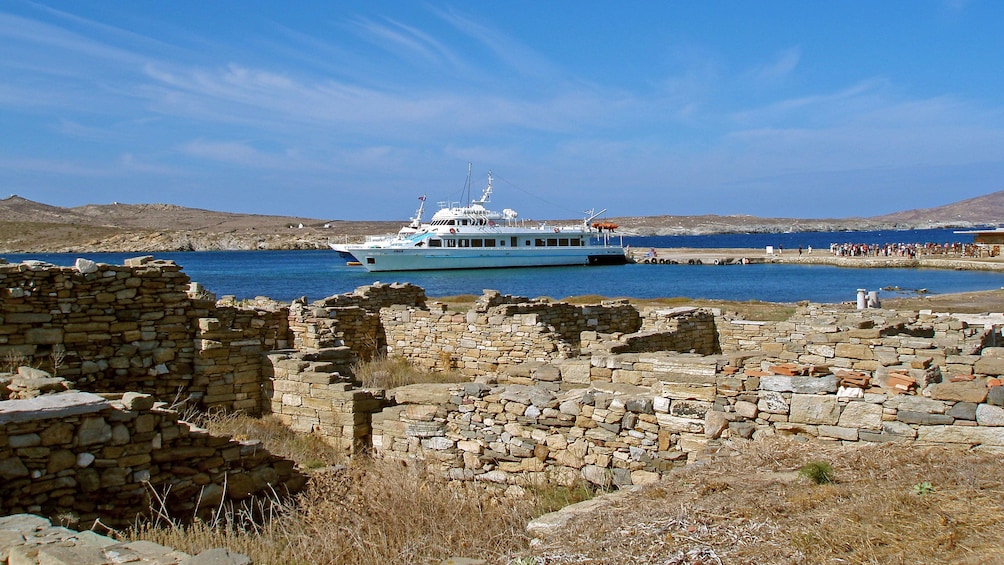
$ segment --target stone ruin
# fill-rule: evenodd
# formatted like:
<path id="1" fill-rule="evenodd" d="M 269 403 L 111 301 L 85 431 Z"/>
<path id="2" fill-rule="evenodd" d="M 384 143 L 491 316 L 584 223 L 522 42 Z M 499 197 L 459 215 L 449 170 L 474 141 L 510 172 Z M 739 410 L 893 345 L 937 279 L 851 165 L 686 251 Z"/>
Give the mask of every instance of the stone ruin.
<path id="1" fill-rule="evenodd" d="M 638 308 L 621 299 L 585 306 L 485 292 L 469 310 L 451 311 L 411 284 L 376 284 L 314 302 L 242 306 L 190 291 L 190 280 L 174 263 L 137 258 L 121 266 L 94 264 L 60 267 L 36 263 L 0 266 L 0 356 L 14 372 L 0 376 L 0 514 L 27 513 L 127 522 L 148 508 L 150 492 L 170 488 L 177 513 L 194 516 L 222 500 L 239 500 L 271 488 L 294 493 L 305 481 L 290 463 L 264 452 L 257 443 L 214 437 L 181 420 L 175 406 L 273 415 L 297 432 L 317 434 L 346 454 L 420 461 L 450 479 L 481 481 L 510 488 L 545 479 L 619 486 L 655 481 L 674 466 L 715 456 L 732 442 L 783 434 L 813 441 L 944 443 L 996 451 L 1004 450 L 1003 317 L 892 311 L 803 303 L 787 321 L 754 321 L 714 308 Z M 353 373 L 357 363 L 384 355 L 403 358 L 423 369 L 456 371 L 470 380 L 462 384 L 414 385 L 386 391 L 360 388 Z"/>

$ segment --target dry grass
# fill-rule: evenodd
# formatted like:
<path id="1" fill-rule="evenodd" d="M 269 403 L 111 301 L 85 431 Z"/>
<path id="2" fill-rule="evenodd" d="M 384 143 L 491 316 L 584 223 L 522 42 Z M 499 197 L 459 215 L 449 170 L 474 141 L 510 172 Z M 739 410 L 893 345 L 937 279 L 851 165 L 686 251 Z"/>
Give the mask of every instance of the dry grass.
<path id="1" fill-rule="evenodd" d="M 357 380 L 361 381 L 363 388 L 377 388 L 390 389 L 410 384 L 431 383 L 452 383 L 469 382 L 469 378 L 453 370 L 448 371 L 424 370 L 414 367 L 405 359 L 401 357 L 393 357 L 389 358 L 381 358 L 358 364 L 353 370 Z"/>
<path id="2" fill-rule="evenodd" d="M 593 496 L 593 490 L 583 485 L 572 486 L 542 485 L 522 489 L 522 496 L 506 496 L 495 486 L 470 483 L 450 483 L 425 471 L 420 465 L 388 461 L 374 461 L 361 457 L 346 466 L 331 466 L 312 472 L 307 489 L 296 498 L 268 506 L 225 508 L 214 523 L 199 522 L 186 526 L 162 522 L 160 526 L 141 525 L 126 534 L 131 539 L 150 540 L 193 554 L 219 546 L 247 555 L 260 564 L 338 564 L 437 563 L 454 556 L 475 556 L 501 563 L 509 563 L 511 555 L 528 550 L 530 541 L 523 528 L 532 518 Z M 214 433 L 261 439 L 268 450 L 295 459 L 302 467 L 319 458 L 334 463 L 338 456 L 318 440 L 292 434 L 272 417 L 257 419 L 242 415 L 211 415 L 199 421 Z M 273 516 L 267 521 L 257 518 L 263 514 Z"/>
<path id="3" fill-rule="evenodd" d="M 476 555 L 505 562 L 509 554 L 528 548 L 529 540 L 524 532 L 524 525 L 534 515 L 534 497 L 515 499 L 502 498 L 475 484 L 449 484 L 417 469 L 392 462 L 365 461 L 354 464 L 346 470 L 327 470 L 315 472 L 307 490 L 275 520 L 249 528 L 229 525 L 213 528 L 201 523 L 185 528 L 142 529 L 133 533 L 136 538 L 150 540 L 194 554 L 212 547 L 224 547 L 248 555 L 255 563 L 298 564 L 339 564 L 438 563 L 451 556 Z"/>
<path id="4" fill-rule="evenodd" d="M 230 436 L 238 440 L 257 439 L 261 441 L 264 448 L 273 454 L 296 461 L 302 468 L 309 469 L 345 463 L 340 451 L 322 440 L 319 436 L 295 433 L 277 418 L 271 415 L 260 418 L 254 418 L 238 413 L 229 414 L 222 413 L 200 414 L 199 416 L 188 420 L 207 429 L 215 435 Z"/>
<path id="5" fill-rule="evenodd" d="M 258 563 L 437 563 L 451 556 L 477 557 L 496 564 L 558 565 L 567 563 L 752 564 L 1004 563 L 1004 489 L 999 479 L 999 456 L 943 447 L 925 447 L 887 444 L 844 446 L 771 439 L 754 442 L 739 441 L 726 448 L 731 454 L 676 470 L 663 481 L 613 500 L 609 505 L 575 519 L 553 538 L 532 546 L 523 528 L 533 517 L 592 496 L 590 489 L 547 486 L 524 490 L 522 496 L 510 497 L 487 485 L 445 482 L 414 465 L 360 459 L 341 471 L 330 468 L 314 472 L 306 492 L 281 507 L 275 520 L 242 520 L 238 511 L 213 528 L 201 522 L 189 527 L 141 528 L 131 533 L 134 539 L 148 539 L 192 553 L 221 546 L 249 555 Z M 269 422 L 233 416 L 213 420 L 240 436 L 261 437 L 272 450 L 289 441 Z M 820 484 L 798 471 L 807 465 L 830 466 L 832 482 Z M 309 450 L 295 450 L 292 456 L 310 459 Z"/>
<path id="6" fill-rule="evenodd" d="M 577 520 L 553 540 L 534 548 L 527 556 L 549 565 L 564 563 L 847 563 L 851 564 L 920 563 L 1003 563 L 1004 491 L 999 480 L 999 456 L 940 447 L 915 447 L 891 445 L 834 446 L 773 440 L 745 444 L 740 455 L 680 469 L 665 481 L 613 503 L 610 507 Z M 809 462 L 826 462 L 834 468 L 834 482 L 821 485 L 799 475 L 798 469 Z"/>
<path id="7" fill-rule="evenodd" d="M 753 300 L 747 301 L 727 301 L 689 298 L 685 297 L 666 297 L 649 299 L 627 298 L 628 302 L 639 308 L 656 307 L 694 306 L 708 308 L 720 308 L 727 311 L 737 313 L 749 320 L 768 321 L 781 321 L 786 320 L 794 314 L 796 307 L 792 304 L 765 302 Z M 478 297 L 471 295 L 458 295 L 454 296 L 436 298 L 433 300 L 446 304 L 448 308 L 454 311 L 463 311 L 469 309 L 474 304 Z M 598 295 L 580 295 L 561 298 L 560 302 L 578 305 L 595 305 L 607 300 L 613 300 L 618 298 Z"/>

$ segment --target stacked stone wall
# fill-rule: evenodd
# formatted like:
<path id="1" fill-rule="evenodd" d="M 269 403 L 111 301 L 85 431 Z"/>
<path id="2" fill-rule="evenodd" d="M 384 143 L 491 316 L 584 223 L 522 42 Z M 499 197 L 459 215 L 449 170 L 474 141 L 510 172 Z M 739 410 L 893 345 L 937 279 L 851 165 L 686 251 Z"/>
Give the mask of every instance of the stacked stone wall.
<path id="1" fill-rule="evenodd" d="M 423 289 L 411 284 L 383 284 L 379 282 L 371 285 L 360 287 L 353 292 L 332 296 L 310 304 L 303 300 L 294 301 L 289 312 L 289 327 L 293 337 L 293 347 L 300 350 L 313 350 L 344 346 L 352 348 L 361 360 L 369 361 L 383 352 L 386 344 L 384 331 L 381 326 L 379 313 L 381 309 L 397 305 L 416 308 L 425 308 L 426 298 Z"/>
<path id="2" fill-rule="evenodd" d="M 423 460 L 451 479 L 517 484 L 553 478 L 568 482 L 583 479 L 600 485 L 625 485 L 654 481 L 675 464 L 701 459 L 719 450 L 727 439 L 754 439 L 770 435 L 798 436 L 819 441 L 945 443 L 1004 452 L 1004 389 L 998 380 L 1004 372 L 1004 348 L 986 348 L 973 364 L 988 372 L 963 381 L 930 381 L 922 389 L 874 386 L 863 389 L 845 384 L 841 375 L 795 376 L 735 367 L 720 359 L 702 365 L 686 354 L 673 371 L 641 371 L 648 386 L 593 381 L 588 387 L 556 391 L 545 386 L 466 384 L 444 390 L 441 385 L 426 395 L 393 395 L 399 404 L 373 417 L 373 447 L 378 457 Z M 604 358 L 603 364 L 638 365 L 635 353 Z"/>
<path id="3" fill-rule="evenodd" d="M 582 332 L 631 333 L 641 328 L 641 318 L 637 310 L 626 302 L 614 301 L 592 306 L 581 306 L 503 296 L 494 291 L 486 291 L 484 296 L 468 312 L 448 312 L 444 305 L 434 304 L 427 309 L 399 306 L 381 309 L 380 314 L 388 354 L 404 357 L 417 366 L 427 369 L 450 370 L 454 369 L 470 375 L 499 372 L 526 362 L 546 362 L 577 357 L 582 350 Z"/>
<path id="4" fill-rule="evenodd" d="M 382 391 L 371 391 L 354 388 L 349 377 L 342 371 L 355 362 L 355 356 L 349 348 L 341 347 L 314 353 L 290 352 L 275 352 L 267 356 L 267 375 L 266 394 L 270 401 L 270 412 L 295 432 L 316 434 L 346 455 L 353 455 L 367 450 L 371 442 L 371 428 L 370 415 L 381 410 L 384 405 Z"/>
<path id="5" fill-rule="evenodd" d="M 203 396 L 194 391 L 194 397 L 204 408 L 242 411 L 249 414 L 260 414 L 265 400 L 262 395 L 264 354 L 268 352 L 289 347 L 290 335 L 288 324 L 288 310 L 284 308 L 269 310 L 220 306 L 210 303 L 196 303 L 200 314 L 195 344 L 194 380 L 191 388 L 195 391 L 205 391 Z"/>
<path id="6" fill-rule="evenodd" d="M 992 326 L 971 325 L 955 316 L 928 312 L 915 313 L 884 310 L 840 310 L 812 304 L 799 308 L 790 319 L 779 322 L 752 321 L 725 315 L 716 320 L 719 342 L 724 353 L 749 353 L 754 363 L 764 359 L 884 373 L 890 367 L 907 365 L 919 360 L 938 367 L 945 373 L 965 371 L 972 375 L 972 355 L 977 354 L 985 347 L 997 345 L 1000 341 L 1000 331 Z"/>
<path id="7" fill-rule="evenodd" d="M 178 391 L 191 389 L 194 369 L 195 310 L 187 293 L 189 278 L 173 262 L 139 260 L 129 260 L 126 267 L 83 262 L 83 268 L 63 267 L 34 263 L 0 265 L 0 359 L 13 366 L 21 364 L 40 367 L 73 381 L 76 389 L 95 391 L 140 391 L 152 393 L 161 398 L 172 398 Z"/>
<path id="8" fill-rule="evenodd" d="M 87 525 L 98 519 L 110 526 L 132 525 L 137 515 L 148 515 L 152 508 L 167 511 L 173 519 L 182 520 L 207 516 L 225 500 L 238 501 L 253 495 L 271 493 L 286 494 L 301 489 L 306 479 L 293 470 L 293 462 L 275 457 L 263 449 L 257 441 L 242 441 L 213 435 L 178 419 L 178 413 L 155 404 L 152 395 L 130 393 L 107 398 L 86 392 L 72 392 L 0 403 L 0 514 L 33 513 L 51 517 L 71 517 Z"/>

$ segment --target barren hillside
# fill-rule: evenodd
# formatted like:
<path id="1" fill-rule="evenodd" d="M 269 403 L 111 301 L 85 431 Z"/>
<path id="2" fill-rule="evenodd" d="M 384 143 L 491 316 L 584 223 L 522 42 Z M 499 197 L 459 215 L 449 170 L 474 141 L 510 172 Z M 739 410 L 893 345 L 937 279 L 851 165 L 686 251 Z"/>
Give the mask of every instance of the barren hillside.
<path id="1" fill-rule="evenodd" d="M 401 222 L 329 220 L 297 217 L 240 214 L 182 207 L 169 204 L 129 204 L 117 203 L 66 208 L 35 202 L 13 195 L 0 201 L 0 253 L 107 251 L 142 252 L 192 250 L 325 249 L 329 242 L 360 240 L 364 235 L 395 232 Z M 622 233 L 636 235 L 707 234 L 737 232 L 832 231 L 896 228 L 965 227 L 996 224 L 1004 220 L 1004 191 L 939 207 L 906 211 L 877 217 L 832 219 L 766 218 L 745 215 L 655 216 L 616 217 L 610 219 L 620 224 Z"/>

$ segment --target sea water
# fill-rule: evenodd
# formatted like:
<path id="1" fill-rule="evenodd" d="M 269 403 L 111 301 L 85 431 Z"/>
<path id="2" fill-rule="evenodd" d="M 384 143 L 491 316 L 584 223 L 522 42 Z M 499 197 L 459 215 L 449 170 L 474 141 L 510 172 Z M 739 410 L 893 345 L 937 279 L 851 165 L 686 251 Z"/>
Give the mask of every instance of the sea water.
<path id="1" fill-rule="evenodd" d="M 641 298 L 680 297 L 737 300 L 840 302 L 856 300 L 857 289 L 878 290 L 881 298 L 923 289 L 932 294 L 1004 288 L 1004 273 L 997 272 L 888 268 L 859 269 L 817 265 L 760 264 L 713 266 L 631 264 L 616 266 L 527 268 L 369 273 L 362 267 L 346 265 L 335 251 L 224 251 L 151 253 L 155 258 L 176 261 L 187 275 L 219 296 L 232 295 L 239 299 L 265 296 L 286 302 L 304 295 L 311 301 L 346 292 L 374 282 L 409 282 L 423 287 L 429 297 L 482 293 L 487 288 L 518 296 L 562 298 L 583 295 Z M 952 230 L 924 230 L 909 232 L 843 232 L 825 235 L 785 234 L 755 234 L 787 249 L 812 246 L 815 253 L 828 253 L 829 243 L 946 243 L 956 241 L 971 242 L 971 236 L 953 235 Z M 634 247 L 757 247 L 751 236 L 742 234 L 721 236 L 685 236 L 624 239 Z M 5 254 L 9 262 L 35 259 L 66 267 L 80 257 L 116 265 L 143 253 Z"/>

